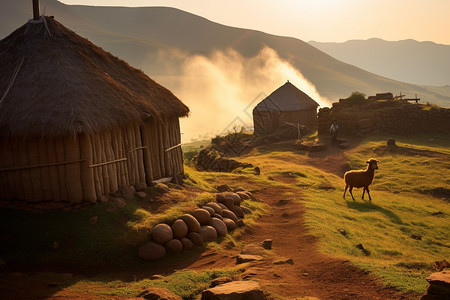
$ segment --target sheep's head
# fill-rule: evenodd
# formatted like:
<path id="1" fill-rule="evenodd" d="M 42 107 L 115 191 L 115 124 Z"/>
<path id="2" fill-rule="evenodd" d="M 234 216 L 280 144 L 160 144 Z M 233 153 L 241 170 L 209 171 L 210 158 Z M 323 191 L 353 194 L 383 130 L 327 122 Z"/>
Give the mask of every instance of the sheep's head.
<path id="1" fill-rule="evenodd" d="M 379 161 L 373 158 L 369 159 L 366 163 L 370 165 L 368 166 L 373 169 L 378 169 L 378 165 L 377 165 Z"/>

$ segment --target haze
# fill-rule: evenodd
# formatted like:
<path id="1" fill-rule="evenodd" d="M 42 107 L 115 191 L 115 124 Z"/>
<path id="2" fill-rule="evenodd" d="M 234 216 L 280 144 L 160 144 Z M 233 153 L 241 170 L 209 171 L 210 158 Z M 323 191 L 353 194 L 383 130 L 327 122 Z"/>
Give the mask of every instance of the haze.
<path id="1" fill-rule="evenodd" d="M 341 42 L 353 39 L 381 38 L 387 40 L 393 40 L 414 39 L 420 41 L 431 41 L 442 44 L 450 44 L 450 19 L 447 15 L 450 11 L 450 0 L 431 0 L 427 1 L 419 0 L 347 0 L 343 1 L 333 0 L 251 0 L 241 1 L 235 0 L 221 1 L 199 0 L 168 0 L 164 1 L 156 0 L 130 0 L 126 1 L 116 0 L 59 0 L 63 3 L 102 6 L 166 6 L 173 7 L 205 17 L 212 21 L 227 25 L 258 30 L 277 35 L 296 37 L 305 41 L 311 40 L 325 42 Z M 45 0 L 40 5 L 45 6 Z"/>

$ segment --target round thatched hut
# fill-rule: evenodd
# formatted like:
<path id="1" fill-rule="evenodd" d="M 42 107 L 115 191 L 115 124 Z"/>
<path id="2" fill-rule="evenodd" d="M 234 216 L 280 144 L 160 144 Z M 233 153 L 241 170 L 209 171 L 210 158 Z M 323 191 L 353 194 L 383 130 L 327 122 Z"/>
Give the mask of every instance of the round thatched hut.
<path id="1" fill-rule="evenodd" d="M 31 20 L 0 42 L 0 158 L 0 198 L 33 202 L 48 201 L 78 203 L 85 201 L 96 202 L 101 196 L 115 193 L 120 187 L 150 182 L 157 179 L 183 173 L 182 149 L 176 146 L 180 144 L 179 117 L 187 116 L 189 109 L 168 90 L 155 82 L 143 73 L 66 28 L 52 18 L 42 16 L 39 21 Z"/>
<path id="2" fill-rule="evenodd" d="M 317 125 L 317 108 L 319 104 L 306 94 L 300 90 L 288 81 L 259 103 L 253 110 L 254 131 L 255 135 L 264 135 L 272 133 L 277 129 L 287 123 L 302 124 L 314 130 Z"/>

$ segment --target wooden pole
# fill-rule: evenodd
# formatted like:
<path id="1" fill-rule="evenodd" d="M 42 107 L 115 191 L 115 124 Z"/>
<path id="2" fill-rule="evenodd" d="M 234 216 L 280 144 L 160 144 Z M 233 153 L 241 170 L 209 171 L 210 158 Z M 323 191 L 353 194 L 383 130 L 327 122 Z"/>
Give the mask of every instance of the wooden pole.
<path id="1" fill-rule="evenodd" d="M 35 20 L 39 20 L 40 18 L 39 14 L 40 16 L 39 0 L 35 0 L 31 1 L 33 2 L 33 19 Z"/>
<path id="2" fill-rule="evenodd" d="M 65 164 L 66 180 L 65 179 L 69 202 L 71 203 L 81 203 L 83 200 L 83 191 L 81 177 L 81 163 L 76 163 L 72 164 Z M 80 160 L 80 147 L 79 143 L 78 136 L 69 136 L 64 139 L 64 144 L 65 160 L 71 161 Z"/>
<path id="3" fill-rule="evenodd" d="M 80 158 L 85 161 L 81 165 L 81 179 L 83 190 L 83 196 L 85 200 L 94 203 L 97 201 L 96 190 L 95 191 L 94 169 L 87 167 L 92 164 L 93 157 L 93 153 L 91 139 L 86 133 L 82 133 L 79 138 L 80 144 Z"/>

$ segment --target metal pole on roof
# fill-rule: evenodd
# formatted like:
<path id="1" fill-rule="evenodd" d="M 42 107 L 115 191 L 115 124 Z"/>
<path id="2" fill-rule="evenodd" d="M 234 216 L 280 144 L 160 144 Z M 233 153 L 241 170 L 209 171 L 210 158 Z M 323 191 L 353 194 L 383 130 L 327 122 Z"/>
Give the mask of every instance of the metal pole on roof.
<path id="1" fill-rule="evenodd" d="M 39 0 L 34 0 L 32 1 L 33 7 L 33 20 L 40 20 L 39 5 Z"/>

